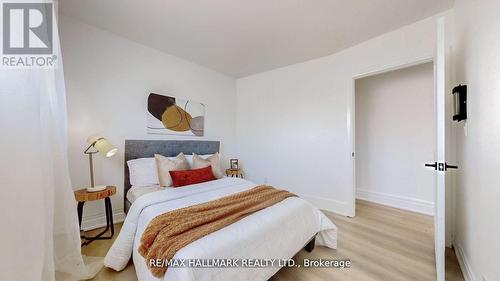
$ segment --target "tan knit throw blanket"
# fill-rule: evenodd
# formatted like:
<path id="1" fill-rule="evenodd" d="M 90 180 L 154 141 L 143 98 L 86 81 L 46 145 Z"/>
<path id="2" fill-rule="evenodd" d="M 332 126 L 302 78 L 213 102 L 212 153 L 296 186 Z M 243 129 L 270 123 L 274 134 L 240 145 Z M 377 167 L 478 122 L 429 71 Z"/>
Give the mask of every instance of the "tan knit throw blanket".
<path id="1" fill-rule="evenodd" d="M 151 266 L 149 260 L 154 259 L 169 260 L 173 258 L 177 251 L 192 242 L 233 223 L 255 212 L 273 205 L 285 199 L 296 195 L 284 190 L 278 190 L 270 186 L 261 185 L 246 191 L 235 194 L 212 201 L 171 211 L 155 217 L 150 223 L 142 235 L 139 249 L 139 253 L 146 259 L 146 263 L 154 276 L 161 279 L 168 267 L 159 267 Z"/>

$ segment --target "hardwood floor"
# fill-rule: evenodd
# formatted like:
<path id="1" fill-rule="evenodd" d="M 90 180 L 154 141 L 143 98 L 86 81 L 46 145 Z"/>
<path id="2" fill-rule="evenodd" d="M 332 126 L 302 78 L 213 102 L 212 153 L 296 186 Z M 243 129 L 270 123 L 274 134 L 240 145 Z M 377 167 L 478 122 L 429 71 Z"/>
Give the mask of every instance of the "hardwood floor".
<path id="1" fill-rule="evenodd" d="M 270 280 L 360 280 L 408 281 L 423 280 L 435 280 L 435 268 L 433 226 L 433 217 L 401 210 L 363 201 L 357 201 L 355 219 L 329 213 L 327 214 L 338 227 L 338 249 L 334 250 L 318 247 L 311 253 L 301 251 L 295 258 L 299 260 L 306 258 L 350 259 L 353 266 L 349 269 L 330 269 L 322 268 L 298 269 L 294 268 L 281 270 Z M 446 280 L 464 280 L 453 250 L 447 249 Z"/>
<path id="2" fill-rule="evenodd" d="M 293 259 L 300 261 L 305 258 L 316 259 L 350 259 L 353 267 L 344 269 L 320 268 L 284 268 L 271 278 L 272 281 L 292 280 L 297 281 L 332 280 L 345 280 L 362 281 L 366 280 L 395 281 L 420 281 L 435 280 L 435 274 L 433 241 L 433 217 L 388 207 L 364 201 L 357 201 L 356 210 L 357 214 L 355 218 L 349 218 L 334 214 L 325 212 L 338 227 L 338 250 L 333 250 L 317 246 L 311 254 L 303 250 Z M 109 280 L 137 280 L 133 265 L 131 261 L 124 271 L 118 272 L 105 268 L 99 272 L 94 281 Z M 453 249 L 446 249 L 446 281 L 464 280 Z M 112 243 L 109 239 L 95 242 L 82 248 L 82 252 L 89 256 L 104 256 Z M 120 223 L 117 228 L 121 227 Z"/>

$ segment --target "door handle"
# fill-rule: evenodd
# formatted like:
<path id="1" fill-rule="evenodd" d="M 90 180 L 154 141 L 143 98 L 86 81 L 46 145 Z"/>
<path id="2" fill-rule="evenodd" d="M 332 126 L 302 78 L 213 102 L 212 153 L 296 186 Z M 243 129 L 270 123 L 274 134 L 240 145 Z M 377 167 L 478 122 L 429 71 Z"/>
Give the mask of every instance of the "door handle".
<path id="1" fill-rule="evenodd" d="M 433 163 L 427 163 L 426 162 L 425 167 L 430 167 L 434 168 L 434 170 L 442 171 L 446 171 L 448 169 L 458 169 L 458 166 L 454 165 L 448 165 L 447 163 L 435 162 Z"/>
<path id="2" fill-rule="evenodd" d="M 445 169 L 449 169 L 447 168 L 454 169 L 458 169 L 458 166 L 454 165 L 448 165 L 446 162 L 445 164 Z"/>
<path id="3" fill-rule="evenodd" d="M 425 167 L 432 167 L 436 170 L 437 170 L 438 164 L 439 163 L 435 162 L 433 163 L 427 163 L 426 162 Z"/>

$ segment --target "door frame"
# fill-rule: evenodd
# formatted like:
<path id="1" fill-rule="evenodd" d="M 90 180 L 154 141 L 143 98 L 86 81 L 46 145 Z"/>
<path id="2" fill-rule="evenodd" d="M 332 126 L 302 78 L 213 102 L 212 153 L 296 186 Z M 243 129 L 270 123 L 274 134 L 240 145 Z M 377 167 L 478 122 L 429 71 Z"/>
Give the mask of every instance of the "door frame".
<path id="1" fill-rule="evenodd" d="M 356 184 L 355 155 L 351 155 L 355 150 L 355 82 L 358 79 L 429 62 L 433 62 L 435 90 L 434 88 L 435 108 L 436 114 L 438 114 L 438 86 L 444 91 L 444 145 L 445 143 L 444 159 L 438 159 L 438 147 L 435 147 L 435 161 L 454 160 L 456 156 L 454 150 L 455 145 L 454 141 L 450 141 L 452 136 L 456 134 L 455 128 L 452 124 L 450 113 L 451 95 L 445 95 L 450 91 L 451 81 L 450 65 L 451 55 L 451 51 L 447 35 L 449 27 L 444 16 L 440 16 L 436 22 L 436 40 L 435 44 L 436 48 L 433 55 L 429 55 L 403 63 L 391 65 L 356 75 L 352 76 L 352 90 L 349 102 L 347 116 L 348 143 L 350 148 L 349 157 L 351 157 L 352 182 L 351 191 L 352 201 L 346 203 L 351 205 L 346 208 L 350 217 L 355 217 L 356 195 Z M 446 180 L 446 173 L 444 181 L 451 189 L 447 197 L 446 186 L 445 185 L 444 195 L 445 205 L 443 208 L 442 218 L 439 218 L 439 214 L 434 213 L 434 220 L 435 224 L 439 220 L 444 220 L 443 228 L 441 231 L 435 226 L 435 245 L 440 244 L 444 246 L 453 246 L 455 224 L 453 215 L 455 208 L 454 176 L 448 178 L 453 181 Z M 436 276 L 438 281 L 444 280 L 445 276 L 445 257 L 444 250 L 435 250 L 436 260 Z M 444 68 L 444 73 L 441 73 L 442 77 L 438 77 L 438 67 Z M 435 187 L 438 192 L 438 177 L 436 174 L 436 182 Z M 435 198 L 435 211 L 439 198 Z M 441 78 L 443 85 L 437 85 Z M 436 133 L 439 128 L 435 127 Z M 448 228 L 446 222 L 449 221 Z M 436 116 L 436 125 L 438 120 Z"/>
<path id="2" fill-rule="evenodd" d="M 352 174 L 352 179 L 351 194 L 352 198 L 351 205 L 349 209 L 349 217 L 355 217 L 356 199 L 356 158 L 355 151 L 356 153 L 355 145 L 356 141 L 355 136 L 355 108 L 356 80 L 389 72 L 395 71 L 432 62 L 433 64 L 434 83 L 436 82 L 435 79 L 436 71 L 435 69 L 436 65 L 434 56 L 428 56 L 408 62 L 384 67 L 374 70 L 356 75 L 352 76 L 352 90 L 350 99 L 350 103 L 348 111 L 348 124 L 349 144 L 351 156 Z M 434 90 L 434 97 L 436 97 L 436 93 Z M 351 154 L 354 153 L 354 156 Z"/>

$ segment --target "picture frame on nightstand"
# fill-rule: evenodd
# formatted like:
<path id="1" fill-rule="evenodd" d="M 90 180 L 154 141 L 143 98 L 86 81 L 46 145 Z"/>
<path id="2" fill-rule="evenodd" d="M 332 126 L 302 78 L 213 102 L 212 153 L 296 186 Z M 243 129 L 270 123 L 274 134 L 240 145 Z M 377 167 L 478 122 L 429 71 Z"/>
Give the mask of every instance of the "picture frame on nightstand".
<path id="1" fill-rule="evenodd" d="M 239 164 L 238 159 L 230 159 L 230 169 L 233 170 L 238 170 L 239 168 Z"/>

